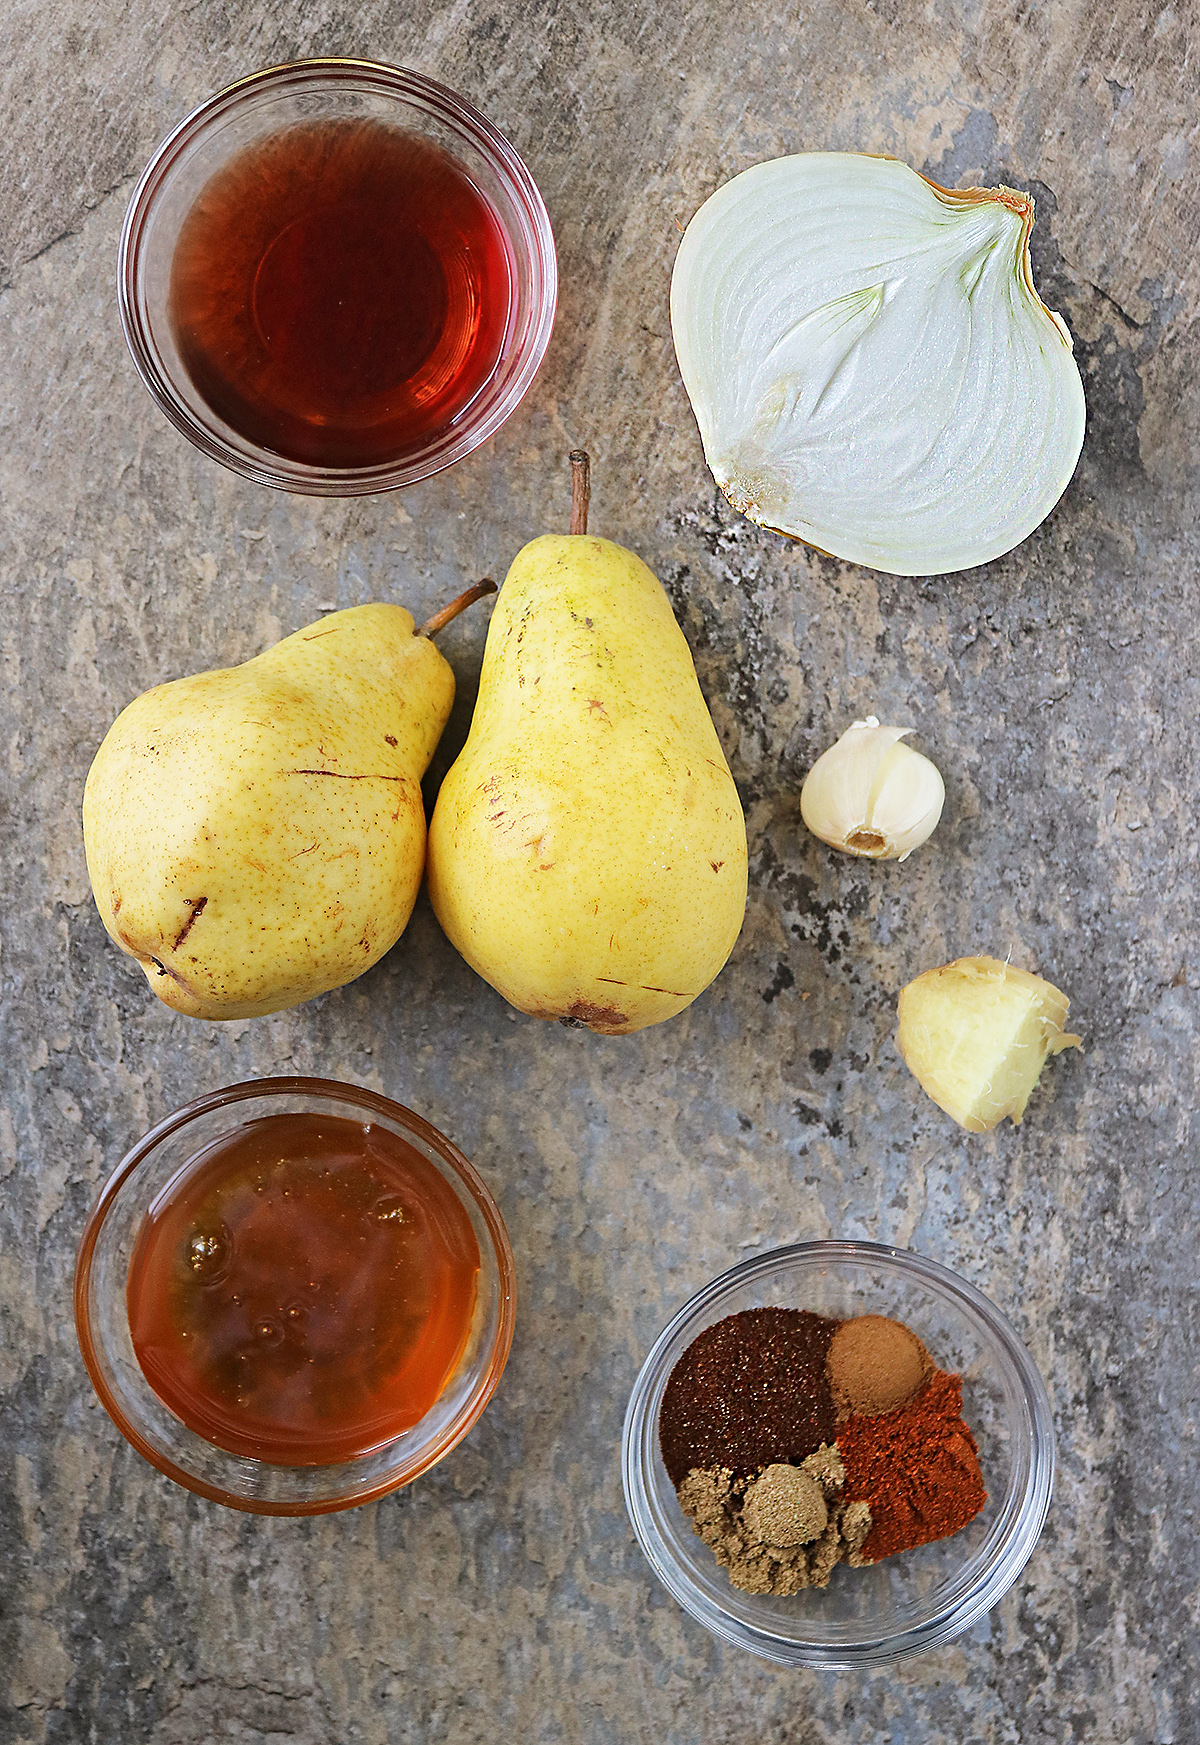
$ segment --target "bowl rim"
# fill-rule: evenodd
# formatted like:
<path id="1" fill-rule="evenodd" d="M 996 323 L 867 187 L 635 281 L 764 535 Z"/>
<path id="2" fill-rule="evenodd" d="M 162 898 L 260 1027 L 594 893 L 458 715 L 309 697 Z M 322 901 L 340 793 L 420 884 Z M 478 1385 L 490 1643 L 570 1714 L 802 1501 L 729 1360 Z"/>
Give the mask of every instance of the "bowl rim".
<path id="1" fill-rule="evenodd" d="M 76 1332 L 87 1372 L 100 1402 L 128 1442 L 155 1468 L 184 1488 L 220 1504 L 249 1513 L 293 1517 L 332 1513 L 373 1501 L 413 1481 L 454 1448 L 470 1430 L 494 1394 L 510 1354 L 514 1334 L 516 1299 L 515 1260 L 504 1220 L 482 1177 L 453 1141 L 416 1112 L 378 1092 L 346 1082 L 307 1076 L 277 1076 L 242 1082 L 210 1092 L 178 1108 L 152 1127 L 124 1156 L 104 1182 L 84 1226 L 77 1251 L 73 1291 Z M 481 1213 L 490 1238 L 498 1275 L 499 1308 L 497 1329 L 488 1364 L 462 1411 L 446 1425 L 441 1435 L 400 1476 L 388 1475 L 352 1495 L 290 1501 L 250 1498 L 232 1493 L 186 1470 L 150 1443 L 123 1411 L 107 1381 L 97 1354 L 89 1307 L 92 1262 L 104 1223 L 125 1184 L 160 1142 L 200 1115 L 253 1098 L 274 1095 L 305 1096 L 355 1104 L 391 1119 L 423 1140 L 446 1163 Z"/>
<path id="2" fill-rule="evenodd" d="M 557 311 L 558 267 L 553 229 L 542 193 L 520 154 L 493 124 L 461 94 L 416 69 L 351 57 L 327 56 L 298 59 L 255 70 L 224 86 L 190 110 L 157 145 L 136 184 L 123 220 L 116 265 L 117 299 L 122 332 L 142 383 L 168 421 L 204 455 L 252 482 L 293 494 L 344 497 L 373 494 L 422 482 L 474 452 L 506 422 L 532 387 L 548 348 Z M 520 365 L 506 391 L 483 420 L 417 460 L 333 469 L 289 460 L 246 440 L 246 453 L 198 420 L 179 392 L 144 321 L 137 285 L 143 237 L 161 185 L 180 151 L 221 116 L 263 88 L 324 80 L 335 82 L 360 80 L 401 103 L 415 101 L 470 141 L 507 185 L 515 204 L 523 210 L 539 282 Z"/>
<path id="3" fill-rule="evenodd" d="M 957 1637 L 993 1607 L 1018 1578 L 1039 1539 L 1049 1508 L 1057 1462 L 1052 1409 L 1043 1378 L 1011 1321 L 982 1291 L 941 1263 L 908 1249 L 867 1240 L 822 1239 L 776 1247 L 737 1263 L 692 1294 L 670 1318 L 651 1347 L 632 1388 L 622 1434 L 622 1472 L 627 1510 L 639 1543 L 655 1574 L 683 1609 L 718 1638 L 778 1664 L 838 1670 L 885 1664 L 941 1646 Z M 910 1627 L 887 1636 L 864 1636 L 860 1642 L 819 1642 L 769 1630 L 736 1618 L 695 1589 L 685 1569 L 676 1561 L 654 1525 L 644 1464 L 648 1437 L 651 1451 L 657 1446 L 657 1423 L 649 1423 L 649 1401 L 666 1353 L 680 1333 L 723 1297 L 764 1276 L 780 1273 L 799 1260 L 879 1266 L 949 1296 L 985 1323 L 1015 1367 L 1029 1424 L 1030 1456 L 1024 1491 L 987 1564 L 980 1571 L 972 1588 Z"/>

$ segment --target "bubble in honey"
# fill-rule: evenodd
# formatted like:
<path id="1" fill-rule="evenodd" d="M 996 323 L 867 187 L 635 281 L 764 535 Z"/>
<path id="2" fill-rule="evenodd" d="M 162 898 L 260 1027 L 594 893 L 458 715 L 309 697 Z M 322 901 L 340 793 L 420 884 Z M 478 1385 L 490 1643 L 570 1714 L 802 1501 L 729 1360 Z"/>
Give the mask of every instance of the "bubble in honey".
<path id="1" fill-rule="evenodd" d="M 400 1224 L 406 1221 L 408 1214 L 403 1201 L 399 1196 L 393 1194 L 382 1197 L 376 1201 L 371 1211 L 372 1218 L 378 1223 Z"/>
<path id="2" fill-rule="evenodd" d="M 255 1333 L 257 1337 L 263 1344 L 272 1345 L 277 1344 L 283 1337 L 283 1329 L 277 1322 L 269 1318 L 264 1318 L 255 1325 Z"/>
<path id="3" fill-rule="evenodd" d="M 228 1267 L 232 1249 L 232 1239 L 227 1226 L 222 1222 L 213 1227 L 197 1230 L 191 1234 L 187 1248 L 188 1263 L 193 1273 L 206 1283 L 218 1282 Z"/>

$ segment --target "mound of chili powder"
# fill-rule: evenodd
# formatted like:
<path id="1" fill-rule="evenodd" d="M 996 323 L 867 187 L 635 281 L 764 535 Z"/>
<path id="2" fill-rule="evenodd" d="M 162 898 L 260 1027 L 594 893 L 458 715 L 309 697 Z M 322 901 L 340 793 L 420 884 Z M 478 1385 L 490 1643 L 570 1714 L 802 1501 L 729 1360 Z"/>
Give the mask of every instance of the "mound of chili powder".
<path id="1" fill-rule="evenodd" d="M 798 1464 L 821 1445 L 834 1440 L 835 1410 L 825 1367 L 828 1349 L 838 1323 L 811 1312 L 786 1308 L 761 1308 L 730 1315 L 702 1332 L 681 1356 L 667 1383 L 660 1415 L 660 1446 L 669 1477 L 676 1488 L 693 1468 L 723 1467 L 739 1478 L 775 1463 Z"/>

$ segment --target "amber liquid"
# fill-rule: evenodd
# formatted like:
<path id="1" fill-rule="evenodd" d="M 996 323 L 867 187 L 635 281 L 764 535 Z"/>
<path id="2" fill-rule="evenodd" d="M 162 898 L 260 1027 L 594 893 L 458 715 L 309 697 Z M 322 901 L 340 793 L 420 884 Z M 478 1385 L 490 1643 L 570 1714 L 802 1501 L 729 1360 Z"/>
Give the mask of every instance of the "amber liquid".
<path id="1" fill-rule="evenodd" d="M 379 1125 L 311 1114 L 285 1114 L 258 1119 L 227 1135 L 190 1161 L 156 1197 L 135 1240 L 126 1287 L 129 1324 L 136 1357 L 154 1393 L 191 1429 L 229 1452 L 291 1466 L 335 1464 L 385 1444 L 425 1416 L 459 1363 L 473 1322 L 480 1256 L 471 1220 L 443 1175 L 407 1142 Z"/>
<path id="2" fill-rule="evenodd" d="M 512 295 L 508 250 L 496 214 L 461 166 L 430 141 L 372 120 L 335 120 L 295 125 L 246 147 L 205 184 L 183 223 L 173 257 L 168 314 L 182 361 L 200 395 L 220 418 L 252 443 L 295 461 L 335 470 L 400 461 L 452 430 L 493 374 L 501 355 Z"/>

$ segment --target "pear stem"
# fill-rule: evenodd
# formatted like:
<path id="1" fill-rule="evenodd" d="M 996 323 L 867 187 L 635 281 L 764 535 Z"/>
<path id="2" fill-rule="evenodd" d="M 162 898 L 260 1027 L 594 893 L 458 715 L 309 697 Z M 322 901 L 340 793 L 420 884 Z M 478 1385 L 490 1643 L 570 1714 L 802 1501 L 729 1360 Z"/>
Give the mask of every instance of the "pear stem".
<path id="1" fill-rule="evenodd" d="M 572 479 L 572 493 L 569 531 L 570 535 L 586 535 L 588 527 L 588 516 L 590 500 L 590 458 L 585 450 L 570 451 L 569 457 Z"/>
<path id="2" fill-rule="evenodd" d="M 428 619 L 416 634 L 420 637 L 432 638 L 466 609 L 479 599 L 497 591 L 497 586 L 491 578 L 485 578 L 474 584 Z"/>

